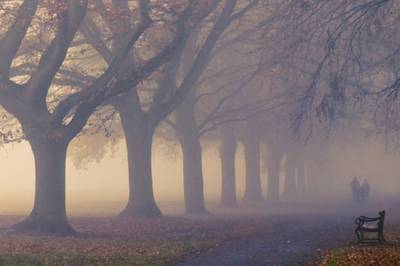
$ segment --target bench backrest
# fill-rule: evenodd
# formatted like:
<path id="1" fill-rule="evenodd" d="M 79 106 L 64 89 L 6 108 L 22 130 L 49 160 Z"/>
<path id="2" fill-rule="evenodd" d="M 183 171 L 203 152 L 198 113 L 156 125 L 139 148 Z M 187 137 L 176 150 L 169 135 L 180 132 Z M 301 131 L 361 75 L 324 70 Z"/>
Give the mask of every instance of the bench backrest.
<path id="1" fill-rule="evenodd" d="M 384 210 L 380 212 L 379 213 L 379 217 L 374 217 L 374 218 L 363 216 L 358 217 L 355 221 L 355 223 L 359 226 L 357 227 L 361 227 L 364 225 L 373 223 L 376 224 L 379 230 L 383 230 L 384 221 L 385 217 L 385 212 Z"/>

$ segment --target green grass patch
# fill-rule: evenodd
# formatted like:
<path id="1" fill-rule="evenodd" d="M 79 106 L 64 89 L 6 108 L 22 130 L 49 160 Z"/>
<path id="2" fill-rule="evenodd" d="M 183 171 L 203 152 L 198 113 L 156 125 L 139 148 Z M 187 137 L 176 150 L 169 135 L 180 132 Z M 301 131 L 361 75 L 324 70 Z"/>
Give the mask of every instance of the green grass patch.
<path id="1" fill-rule="evenodd" d="M 344 254 L 344 253 L 343 249 L 339 248 L 332 250 L 328 260 L 326 264 L 329 266 L 336 266 L 340 265 L 340 262 Z"/>

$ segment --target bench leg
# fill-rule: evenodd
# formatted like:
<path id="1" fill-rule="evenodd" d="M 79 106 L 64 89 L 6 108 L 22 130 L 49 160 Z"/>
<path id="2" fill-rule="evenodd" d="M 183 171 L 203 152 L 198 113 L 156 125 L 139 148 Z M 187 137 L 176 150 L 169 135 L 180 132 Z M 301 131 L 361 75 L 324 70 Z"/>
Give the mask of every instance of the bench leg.
<path id="1" fill-rule="evenodd" d="M 361 232 L 359 230 L 355 230 L 355 233 L 357 238 L 357 242 L 360 243 L 362 240 Z"/>
<path id="2" fill-rule="evenodd" d="M 380 245 L 381 244 L 385 242 L 385 240 L 383 234 L 383 232 L 379 232 L 381 233 L 378 233 L 378 237 Z"/>

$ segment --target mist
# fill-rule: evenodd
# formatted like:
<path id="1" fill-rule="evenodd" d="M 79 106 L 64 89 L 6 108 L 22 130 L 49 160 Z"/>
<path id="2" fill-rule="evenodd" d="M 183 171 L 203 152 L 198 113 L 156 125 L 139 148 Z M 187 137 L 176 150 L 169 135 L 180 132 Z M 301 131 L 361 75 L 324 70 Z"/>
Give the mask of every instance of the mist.
<path id="1" fill-rule="evenodd" d="M 322 157 L 314 160 L 310 158 L 309 167 L 320 168 L 326 173 L 319 177 L 318 193 L 313 192 L 313 181 L 307 174 L 312 169 L 306 169 L 306 182 L 309 189 L 306 194 L 298 196 L 295 201 L 306 201 L 311 203 L 317 201 L 328 201 L 339 204 L 351 198 L 349 185 L 354 175 L 367 180 L 373 188 L 371 195 L 375 200 L 395 197 L 400 192 L 400 185 L 395 185 L 400 168 L 398 161 L 400 155 L 386 151 L 384 141 L 377 139 L 366 139 L 362 136 L 356 136 L 346 133 L 324 139 L 323 144 L 316 144 L 310 143 L 306 148 L 305 157 L 309 157 L 316 150 L 322 148 L 326 150 Z M 68 177 L 66 185 L 67 205 L 67 211 L 72 215 L 91 215 L 100 216 L 115 215 L 123 208 L 128 196 L 128 168 L 126 160 L 126 148 L 121 140 L 115 144 L 114 151 L 108 151 L 99 162 L 91 161 L 81 168 L 74 165 L 73 153 L 68 156 L 66 169 Z M 27 215 L 31 209 L 34 196 L 34 160 L 27 143 L 9 144 L 2 147 L 1 158 L 3 168 L 2 185 L 0 189 L 0 209 L 3 214 L 20 215 Z M 161 148 L 153 147 L 153 160 L 154 186 L 155 198 L 167 214 L 178 214 L 183 212 L 183 189 L 182 156 L 180 152 L 175 150 L 171 152 Z M 203 153 L 204 187 L 207 205 L 214 208 L 218 206 L 221 189 L 221 165 L 219 161 L 218 147 L 214 145 L 208 145 Z M 236 181 L 237 195 L 239 199 L 243 197 L 245 186 L 245 167 L 243 155 L 243 146 L 240 145 L 236 157 Z M 266 164 L 261 164 L 261 183 L 266 197 L 268 172 Z M 284 194 L 285 178 L 285 159 L 281 162 L 280 187 L 280 194 Z M 25 167 L 17 167 L 22 161 Z"/>
<path id="2" fill-rule="evenodd" d="M 392 0 L 317 1 L 299 0 L 1 0 L 0 5 L 0 186 L 0 264 L 14 265 L 366 265 L 379 261 L 385 265 L 400 261 L 399 205 L 400 137 L 399 2 Z"/>

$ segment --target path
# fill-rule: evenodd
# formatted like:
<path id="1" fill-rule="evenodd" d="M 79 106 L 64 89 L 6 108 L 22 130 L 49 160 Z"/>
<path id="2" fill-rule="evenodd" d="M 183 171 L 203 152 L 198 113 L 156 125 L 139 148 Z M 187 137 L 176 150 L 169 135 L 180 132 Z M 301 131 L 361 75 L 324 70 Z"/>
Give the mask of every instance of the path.
<path id="1" fill-rule="evenodd" d="M 259 232 L 255 237 L 247 239 L 234 240 L 221 246 L 200 254 L 183 262 L 176 264 L 180 266 L 203 265 L 304 265 L 316 258 L 320 255 L 322 250 L 332 248 L 342 244 L 347 243 L 353 239 L 353 230 L 354 228 L 353 217 L 348 215 L 343 215 L 339 217 L 328 215 L 322 217 L 313 215 L 314 216 L 290 216 L 277 218 L 273 223 L 272 229 Z"/>

